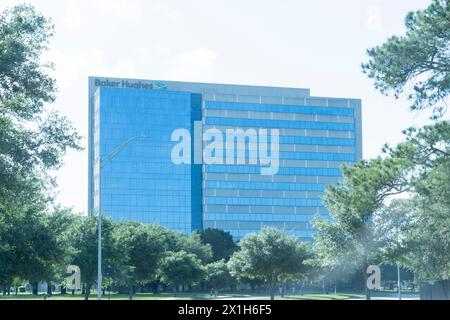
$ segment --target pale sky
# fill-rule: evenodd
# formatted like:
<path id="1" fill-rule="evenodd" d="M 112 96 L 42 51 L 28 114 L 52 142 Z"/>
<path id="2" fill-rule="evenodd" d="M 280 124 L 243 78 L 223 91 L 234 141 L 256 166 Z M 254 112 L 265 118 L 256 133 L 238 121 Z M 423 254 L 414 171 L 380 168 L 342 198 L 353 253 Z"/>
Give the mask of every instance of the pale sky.
<path id="1" fill-rule="evenodd" d="M 56 173 L 59 185 L 58 201 L 63 205 L 85 212 L 87 208 L 87 170 L 88 94 L 87 79 L 89 75 L 151 79 L 296 87 L 310 88 L 313 95 L 363 99 L 363 130 L 364 158 L 376 157 L 386 142 L 393 144 L 403 141 L 401 131 L 410 126 L 420 126 L 426 123 L 428 114 L 414 114 L 409 111 L 407 101 L 384 97 L 374 89 L 371 81 L 362 74 L 360 64 L 367 60 L 366 49 L 382 43 L 393 34 L 400 35 L 404 32 L 404 18 L 408 11 L 422 9 L 429 4 L 430 0 L 270 0 L 68 0 L 33 0 L 27 1 L 1 0 L 0 9 L 23 2 L 34 4 L 41 13 L 52 18 L 56 28 L 56 33 L 44 58 L 57 64 L 54 74 L 58 82 L 59 92 L 55 107 L 68 117 L 83 136 L 86 152 L 69 152 L 65 160 L 65 166 Z"/>

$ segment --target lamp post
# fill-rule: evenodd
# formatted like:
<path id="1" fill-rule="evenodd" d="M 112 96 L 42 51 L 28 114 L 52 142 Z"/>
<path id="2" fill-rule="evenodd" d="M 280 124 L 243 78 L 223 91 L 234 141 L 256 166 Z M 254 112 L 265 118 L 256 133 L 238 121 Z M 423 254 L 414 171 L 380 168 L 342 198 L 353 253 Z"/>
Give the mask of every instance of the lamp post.
<path id="1" fill-rule="evenodd" d="M 400 264 L 401 263 L 397 262 L 397 276 L 398 294 L 398 299 L 401 300 L 402 300 L 401 283 L 401 273 Z M 400 226 L 397 226 L 397 241 L 399 245 L 400 243 Z"/>
<path id="2" fill-rule="evenodd" d="M 98 176 L 99 182 L 99 198 L 98 205 L 99 203 L 98 212 L 98 269 L 97 290 L 97 294 L 99 302 L 102 298 L 102 224 L 101 201 L 101 173 L 103 168 L 108 164 L 119 154 L 130 144 L 135 141 L 139 139 L 146 139 L 148 136 L 137 136 L 132 138 L 131 138 L 126 141 L 118 147 L 112 151 L 110 155 L 108 155 L 104 160 L 100 160 L 99 173 L 99 178 Z"/>

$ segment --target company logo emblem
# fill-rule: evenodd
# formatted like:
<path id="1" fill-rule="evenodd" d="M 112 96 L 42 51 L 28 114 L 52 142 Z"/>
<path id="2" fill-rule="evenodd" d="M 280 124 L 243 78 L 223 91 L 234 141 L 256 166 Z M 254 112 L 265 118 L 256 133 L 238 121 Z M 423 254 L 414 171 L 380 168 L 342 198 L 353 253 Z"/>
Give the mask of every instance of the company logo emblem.
<path id="1" fill-rule="evenodd" d="M 163 91 L 167 91 L 168 89 L 168 84 L 165 82 L 159 81 L 155 81 L 153 85 L 154 86 L 154 90 Z"/>

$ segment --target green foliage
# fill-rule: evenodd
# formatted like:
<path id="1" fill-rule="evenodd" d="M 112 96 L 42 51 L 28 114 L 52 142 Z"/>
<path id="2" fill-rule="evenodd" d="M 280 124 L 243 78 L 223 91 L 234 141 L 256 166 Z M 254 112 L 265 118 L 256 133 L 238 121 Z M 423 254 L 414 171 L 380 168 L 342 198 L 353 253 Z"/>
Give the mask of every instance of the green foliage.
<path id="1" fill-rule="evenodd" d="M 188 286 L 192 286 L 202 281 L 204 277 L 204 269 L 199 259 L 194 254 L 183 251 L 177 252 L 169 252 L 165 258 L 161 262 L 159 272 L 161 281 L 167 285 L 172 286 L 176 292 L 179 285 Z"/>
<path id="2" fill-rule="evenodd" d="M 409 199 L 396 199 L 377 213 L 374 218 L 375 233 L 379 246 L 379 250 L 378 254 L 381 261 L 385 264 L 390 265 L 405 264 L 404 256 L 410 249 L 408 246 L 408 241 L 406 234 L 410 232 L 418 222 L 417 219 L 418 203 L 413 199 L 407 198 Z"/>
<path id="3" fill-rule="evenodd" d="M 269 285 L 271 293 L 271 297 L 273 300 L 275 287 L 279 282 L 289 278 L 300 278 L 307 271 L 306 260 L 310 258 L 310 253 L 307 244 L 302 242 L 296 237 L 286 235 L 283 231 L 271 228 L 264 228 L 260 234 L 250 234 L 243 238 L 239 243 L 239 251 L 235 252 L 228 263 L 232 275 L 237 278 L 243 278 L 263 280 Z"/>
<path id="4" fill-rule="evenodd" d="M 383 203 L 388 197 L 405 192 L 407 188 L 404 183 L 409 162 L 403 159 L 379 158 L 369 161 L 363 160 L 351 167 L 344 167 L 344 178 L 343 182 L 328 188 L 324 197 L 324 201 L 332 217 L 331 221 L 324 221 L 319 219 L 314 223 L 318 230 L 316 237 L 317 242 L 315 247 L 324 267 L 333 267 L 340 264 L 348 266 L 350 270 L 357 267 L 366 268 L 370 256 L 376 247 L 373 235 L 373 218 L 375 213 L 383 207 Z"/>
<path id="5" fill-rule="evenodd" d="M 192 254 L 203 263 L 207 263 L 211 261 L 213 253 L 210 244 L 203 244 L 200 238 L 200 234 L 194 233 L 190 236 L 187 236 L 177 232 L 169 231 L 166 233 L 167 241 L 167 250 L 176 252 L 177 251 L 184 251 Z"/>
<path id="6" fill-rule="evenodd" d="M 10 285 L 13 277 L 33 280 L 54 280 L 58 273 L 65 254 L 63 240 L 58 232 L 67 227 L 58 212 L 48 215 L 54 181 L 49 172 L 60 167 L 63 155 L 70 148 L 79 149 L 79 137 L 68 121 L 49 109 L 49 104 L 54 101 L 56 89 L 55 81 L 46 73 L 51 66 L 42 62 L 41 57 L 53 32 L 53 27 L 50 21 L 35 11 L 31 6 L 19 5 L 0 13 L 0 206 L 1 210 L 0 225 L 0 266 L 0 277 L 4 285 Z"/>
<path id="7" fill-rule="evenodd" d="M 343 168 L 344 178 L 342 183 L 328 187 L 323 199 L 332 218 L 331 220 L 321 220 L 320 216 L 313 224 L 318 230 L 315 236 L 316 242 L 314 246 L 317 257 L 321 266 L 331 274 L 349 275 L 359 270 L 361 275 L 364 275 L 364 289 L 365 287 L 366 271 L 369 264 L 377 260 L 380 245 L 375 234 L 374 219 L 378 211 L 383 208 L 385 199 L 405 192 L 409 189 L 406 183 L 410 166 L 410 160 L 401 158 L 379 158 L 368 161 L 361 161 L 353 166 Z M 365 296 L 370 297 L 367 290 Z"/>
<path id="8" fill-rule="evenodd" d="M 46 50 L 50 38 L 53 34 L 54 28 L 50 20 L 36 12 L 33 7 L 25 5 L 19 5 L 5 11 L 0 16 L 0 79 L 1 87 L 0 92 L 2 113 L 28 120 L 32 119 L 42 112 L 45 103 L 51 102 L 55 99 L 56 85 L 55 81 L 43 71 L 43 67 L 50 68 L 51 66 L 43 65 L 40 60 L 42 53 Z"/>
<path id="9" fill-rule="evenodd" d="M 225 260 L 221 260 L 212 263 L 205 266 L 205 274 L 206 272 L 205 284 L 211 288 L 211 289 L 218 290 L 231 287 L 235 282 L 229 271 L 227 264 Z"/>
<path id="10" fill-rule="evenodd" d="M 409 182 L 412 187 L 412 206 L 401 208 L 403 219 L 408 219 L 408 227 L 401 231 L 401 236 L 405 248 L 398 255 L 398 259 L 402 261 L 402 265 L 416 273 L 419 279 L 432 281 L 450 279 L 450 189 L 449 185 L 450 177 L 450 123 L 444 121 L 418 129 L 412 129 L 406 130 L 407 140 L 395 148 L 385 148 L 391 157 L 402 157 L 412 159 L 412 165 L 414 170 Z M 390 213 L 395 215 L 395 209 Z"/>
<path id="11" fill-rule="evenodd" d="M 71 224 L 71 228 L 68 232 L 68 240 L 70 247 L 70 253 L 69 264 L 79 266 L 81 270 L 81 280 L 85 287 L 89 289 L 95 282 L 97 278 L 98 246 L 98 217 L 92 215 L 87 217 L 82 217 Z M 103 268 L 102 272 L 104 275 L 107 264 L 106 261 L 110 262 L 114 266 L 117 257 L 120 253 L 114 250 L 112 233 L 114 225 L 109 219 L 103 219 L 102 226 L 102 243 L 103 259 L 102 264 Z"/>
<path id="12" fill-rule="evenodd" d="M 154 227 L 132 222 L 122 222 L 114 225 L 113 235 L 115 251 L 119 253 L 118 260 L 118 264 L 115 269 L 115 279 L 118 283 L 131 287 L 137 284 L 145 284 L 155 280 L 157 267 L 164 253 L 165 245 L 164 240 L 160 235 L 159 229 Z"/>
<path id="13" fill-rule="evenodd" d="M 55 112 L 48 110 L 48 104 L 54 101 L 56 89 L 55 81 L 46 72 L 49 68 L 42 63 L 41 56 L 53 32 L 53 27 L 49 20 L 36 12 L 31 6 L 19 5 L 0 14 L 0 183 L 0 201 L 7 201 L 17 204 L 33 204 L 46 201 L 48 196 L 42 192 L 54 183 L 48 174 L 48 170 L 58 168 L 61 164 L 62 157 L 68 148 L 79 149 L 79 137 L 65 118 L 61 117 Z"/>
<path id="14" fill-rule="evenodd" d="M 385 94 L 394 93 L 396 97 L 411 88 L 406 97 L 413 101 L 412 110 L 419 110 L 433 108 L 435 117 L 441 117 L 446 109 L 446 99 L 450 92 L 450 2 L 446 0 L 433 0 L 429 7 L 422 11 L 409 13 L 405 22 L 407 32 L 403 37 L 393 36 L 382 45 L 369 50 L 370 62 L 363 64 L 363 71 L 371 78 L 375 80 L 375 87 Z"/>
<path id="15" fill-rule="evenodd" d="M 199 233 L 202 243 L 210 245 L 212 249 L 213 255 L 212 260 L 215 261 L 226 260 L 227 262 L 233 253 L 237 248 L 237 246 L 232 237 L 231 234 L 222 230 L 214 229 L 207 229 Z"/>

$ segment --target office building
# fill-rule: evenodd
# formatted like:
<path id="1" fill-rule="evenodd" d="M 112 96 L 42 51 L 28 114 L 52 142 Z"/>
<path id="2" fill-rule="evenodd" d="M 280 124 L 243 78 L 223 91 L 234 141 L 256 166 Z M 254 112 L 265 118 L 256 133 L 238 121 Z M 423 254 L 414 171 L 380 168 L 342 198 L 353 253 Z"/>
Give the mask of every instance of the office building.
<path id="1" fill-rule="evenodd" d="M 89 81 L 89 209 L 91 213 L 101 212 L 117 221 L 128 220 L 159 224 L 186 234 L 206 228 L 218 228 L 229 232 L 238 239 L 265 226 L 275 226 L 304 239 L 311 239 L 314 232 L 311 222 L 317 214 L 327 218 L 328 213 L 321 200 L 325 187 L 340 180 L 342 176 L 340 165 L 353 163 L 362 158 L 361 101 L 356 99 L 313 97 L 308 89 L 123 79 L 91 77 Z M 181 141 L 180 133 L 190 134 L 190 140 L 181 153 L 176 149 Z M 263 161 L 264 152 L 278 158 L 270 164 Z M 235 135 L 232 142 L 228 139 L 231 132 Z M 245 156 L 245 163 L 238 159 L 239 155 Z M 174 158 L 178 153 L 185 161 Z M 211 148 L 213 144 L 224 148 Z M 218 138 L 223 132 L 223 141 Z M 205 159 L 206 154 L 214 159 Z"/>

